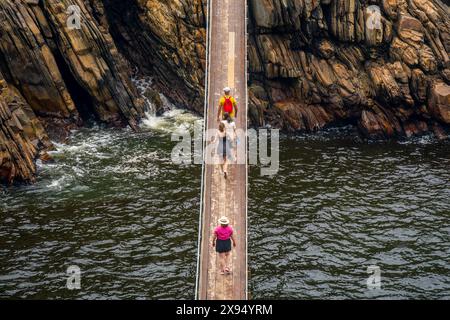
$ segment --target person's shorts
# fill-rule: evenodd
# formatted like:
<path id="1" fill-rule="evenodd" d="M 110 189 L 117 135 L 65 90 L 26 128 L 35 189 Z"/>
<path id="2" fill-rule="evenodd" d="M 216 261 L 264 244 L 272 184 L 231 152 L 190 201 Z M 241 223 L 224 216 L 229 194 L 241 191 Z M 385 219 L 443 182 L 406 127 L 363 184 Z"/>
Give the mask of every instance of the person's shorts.
<path id="1" fill-rule="evenodd" d="M 230 113 L 229 113 L 231 118 L 234 120 L 235 118 L 235 110 L 233 107 L 233 111 Z M 225 112 L 222 112 L 221 117 L 222 120 Z"/>
<path id="2" fill-rule="evenodd" d="M 216 242 L 216 252 L 221 253 L 223 253 L 230 252 L 232 248 L 231 247 L 231 239 L 225 240 L 221 240 L 217 239 Z"/>
<path id="3" fill-rule="evenodd" d="M 232 146 L 232 142 L 227 139 L 224 144 L 222 138 L 219 142 L 217 150 L 217 154 L 221 157 L 225 157 L 229 160 L 233 160 L 233 156 L 231 150 Z"/>

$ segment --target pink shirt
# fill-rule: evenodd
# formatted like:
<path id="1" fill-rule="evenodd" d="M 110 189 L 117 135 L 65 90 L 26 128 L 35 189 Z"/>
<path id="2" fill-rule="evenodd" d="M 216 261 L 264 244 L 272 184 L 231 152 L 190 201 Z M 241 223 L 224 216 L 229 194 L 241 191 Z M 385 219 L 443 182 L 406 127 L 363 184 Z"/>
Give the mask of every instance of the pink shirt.
<path id="1" fill-rule="evenodd" d="M 225 227 L 219 226 L 215 228 L 214 232 L 219 240 L 228 240 L 231 236 L 233 233 L 233 228 L 230 226 Z"/>

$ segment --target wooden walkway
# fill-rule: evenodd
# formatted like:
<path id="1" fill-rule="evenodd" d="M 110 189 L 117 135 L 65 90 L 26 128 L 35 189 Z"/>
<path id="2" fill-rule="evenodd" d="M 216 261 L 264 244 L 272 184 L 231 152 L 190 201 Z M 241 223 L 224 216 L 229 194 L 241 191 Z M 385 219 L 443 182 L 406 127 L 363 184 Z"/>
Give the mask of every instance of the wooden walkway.
<path id="1" fill-rule="evenodd" d="M 199 255 L 197 273 L 196 298 L 202 300 L 246 300 L 248 296 L 247 284 L 248 280 L 247 263 L 247 164 L 233 164 L 229 166 L 229 177 L 225 181 L 219 165 L 203 164 L 202 197 L 199 239 Z M 205 111 L 205 128 L 214 129 L 218 128 L 217 115 L 219 101 L 224 87 L 229 86 L 238 104 L 238 112 L 236 123 L 238 129 L 244 130 L 246 137 L 247 118 L 247 0 L 208 0 L 208 57 Z M 232 250 L 232 275 L 219 275 L 218 257 L 212 245 L 212 234 L 218 220 L 222 216 L 228 216 L 235 231 L 238 246 Z M 248 144 L 245 138 L 241 143 Z M 245 153 L 245 162 L 248 157 Z"/>

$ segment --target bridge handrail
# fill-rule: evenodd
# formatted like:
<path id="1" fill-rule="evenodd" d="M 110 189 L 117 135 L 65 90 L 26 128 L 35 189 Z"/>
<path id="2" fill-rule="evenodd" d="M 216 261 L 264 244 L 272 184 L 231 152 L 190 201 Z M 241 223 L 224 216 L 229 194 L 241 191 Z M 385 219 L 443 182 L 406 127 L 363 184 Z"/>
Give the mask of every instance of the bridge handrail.
<path id="1" fill-rule="evenodd" d="M 195 300 L 198 300 L 199 285 L 200 281 L 201 253 L 202 234 L 203 224 L 203 217 L 204 197 L 203 197 L 205 178 L 205 164 L 206 142 L 206 131 L 208 127 L 207 107 L 208 103 L 209 93 L 209 74 L 210 50 L 209 45 L 210 47 L 211 27 L 211 0 L 207 0 L 207 5 L 206 30 L 206 47 L 205 80 L 205 86 L 204 109 L 204 123 L 202 143 L 203 143 L 203 147 L 202 154 L 203 152 L 202 171 L 200 205 L 199 224 L 198 222 L 199 230 L 198 236 L 197 265 L 195 292 Z"/>

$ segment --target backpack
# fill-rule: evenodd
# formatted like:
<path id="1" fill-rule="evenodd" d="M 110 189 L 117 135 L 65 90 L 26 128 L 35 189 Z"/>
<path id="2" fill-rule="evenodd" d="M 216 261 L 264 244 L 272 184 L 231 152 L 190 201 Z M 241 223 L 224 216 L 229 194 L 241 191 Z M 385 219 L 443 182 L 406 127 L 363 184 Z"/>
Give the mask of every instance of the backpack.
<path id="1" fill-rule="evenodd" d="M 224 96 L 225 101 L 223 107 L 223 111 L 227 113 L 232 113 L 233 111 L 233 107 L 232 98 L 231 96 L 229 97 Z"/>

